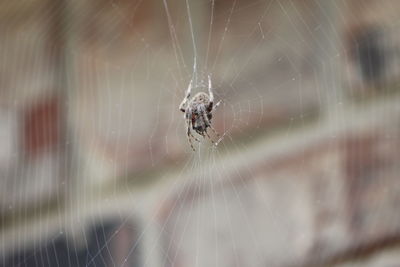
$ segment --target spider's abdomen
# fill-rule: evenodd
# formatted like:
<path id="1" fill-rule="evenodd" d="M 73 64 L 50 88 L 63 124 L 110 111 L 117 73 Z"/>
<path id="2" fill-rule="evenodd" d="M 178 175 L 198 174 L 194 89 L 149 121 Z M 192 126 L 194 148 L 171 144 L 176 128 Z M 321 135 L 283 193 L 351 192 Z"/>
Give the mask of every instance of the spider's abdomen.
<path id="1" fill-rule="evenodd" d="M 208 116 L 205 114 L 199 113 L 195 112 L 197 113 L 193 113 L 192 116 L 191 121 L 192 119 L 192 128 L 198 132 L 202 132 L 206 130 L 207 126 L 206 122 L 204 121 L 204 117 L 202 116 Z"/>

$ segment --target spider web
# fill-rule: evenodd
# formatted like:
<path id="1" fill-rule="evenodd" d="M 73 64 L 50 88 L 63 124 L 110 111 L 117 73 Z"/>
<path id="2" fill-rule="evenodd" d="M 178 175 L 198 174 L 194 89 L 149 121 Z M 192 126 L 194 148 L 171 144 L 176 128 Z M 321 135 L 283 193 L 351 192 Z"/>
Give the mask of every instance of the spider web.
<path id="1" fill-rule="evenodd" d="M 56 147 L 62 151 L 55 154 L 49 149 L 43 159 L 43 168 L 21 155 L 8 156 L 19 149 L 12 134 L 18 127 L 15 123 L 18 108 L 10 108 L 13 99 L 28 99 L 36 84 L 24 84 L 19 91 L 7 94 L 1 104 L 7 112 L 0 113 L 3 127 L 4 153 L 0 152 L 1 167 L 7 177 L 3 179 L 1 208 L 8 211 L 1 221 L 6 226 L 1 243 L 2 266 L 267 266 L 286 266 L 297 262 L 311 246 L 312 224 L 302 201 L 308 198 L 306 185 L 298 184 L 290 174 L 277 170 L 269 163 L 292 150 L 304 155 L 307 145 L 329 135 L 333 141 L 349 123 L 344 114 L 345 96 L 337 79 L 352 77 L 352 70 L 338 71 L 339 62 L 350 52 L 339 43 L 338 21 L 347 15 L 341 12 L 344 3 L 313 1 L 300 2 L 271 0 L 253 1 L 192 1 L 127 1 L 105 0 L 98 4 L 74 1 L 50 8 L 49 17 L 56 16 L 62 9 L 68 22 L 56 41 L 63 39 L 61 77 L 44 79 L 53 85 L 59 82 L 69 90 L 62 91 L 61 106 L 67 110 L 65 135 Z M 201 137 L 194 153 L 187 142 L 184 118 L 178 108 L 191 79 L 194 83 L 193 95 L 199 91 L 207 92 L 207 75 L 212 77 L 215 102 L 222 102 L 213 115 L 212 125 L 220 135 L 216 146 Z M 0 67 L 9 71 L 12 84 L 20 78 L 23 66 L 5 60 Z M 296 222 L 304 232 L 293 242 L 290 218 L 296 218 Z M 327 125 L 324 131 L 319 128 L 310 135 L 309 124 L 316 124 L 319 118 Z M 288 210 L 284 197 L 291 194 L 301 200 Z M 32 60 L 38 65 L 46 65 L 46 73 L 53 67 L 44 58 Z M 264 169 L 283 180 L 259 178 Z M 17 38 L 40 42 L 44 38 L 23 35 Z M 14 36 L 5 34 L 5 47 L 11 47 Z M 371 125 L 374 121 L 365 119 L 358 124 Z M 293 251 L 293 257 L 281 257 L 287 251 Z M 12 58 L 26 47 L 12 51 Z M 32 199 L 40 199 L 31 206 L 26 204 Z M 48 131 L 46 124 L 36 131 Z M 2 49 L 1 53 L 6 57 L 10 51 Z M 337 145 L 333 144 L 328 150 L 335 151 Z M 306 164 L 300 159 L 299 169 Z M 47 56 L 55 51 L 42 53 Z"/>

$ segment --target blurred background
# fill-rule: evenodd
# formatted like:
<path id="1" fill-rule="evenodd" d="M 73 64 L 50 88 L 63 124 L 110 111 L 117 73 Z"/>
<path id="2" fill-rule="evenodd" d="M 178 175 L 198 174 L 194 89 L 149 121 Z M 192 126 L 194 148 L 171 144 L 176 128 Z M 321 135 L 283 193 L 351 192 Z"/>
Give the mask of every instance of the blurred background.
<path id="1" fill-rule="evenodd" d="M 399 1 L 350 0 L 346 1 L 290 0 L 21 0 L 0 1 L 0 266 L 162 266 L 175 267 L 198 266 L 400 266 L 400 104 L 399 100 L 400 62 Z M 216 100 L 222 102 L 215 112 L 212 124 L 221 137 L 218 146 L 212 146 L 209 140 L 200 141 L 193 153 L 188 142 L 183 115 L 178 109 L 191 78 L 195 84 L 194 92 L 206 90 L 207 75 L 211 75 Z"/>

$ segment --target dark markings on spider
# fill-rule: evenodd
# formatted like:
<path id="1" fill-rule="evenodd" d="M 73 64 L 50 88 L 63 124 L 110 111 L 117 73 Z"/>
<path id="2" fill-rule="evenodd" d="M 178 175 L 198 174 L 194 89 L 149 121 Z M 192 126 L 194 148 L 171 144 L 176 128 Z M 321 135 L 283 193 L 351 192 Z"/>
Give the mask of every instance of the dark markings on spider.
<path id="1" fill-rule="evenodd" d="M 218 138 L 220 136 L 211 125 L 212 113 L 215 109 L 220 103 L 219 101 L 215 106 L 214 103 L 214 97 L 212 89 L 211 79 L 208 75 L 208 96 L 205 92 L 200 92 L 195 95 L 191 99 L 191 92 L 193 84 L 193 80 L 191 80 L 187 89 L 185 97 L 179 107 L 180 110 L 185 113 L 184 117 L 186 122 L 187 132 L 187 137 L 193 151 L 195 151 L 192 140 L 193 139 L 200 143 L 200 141 L 193 135 L 192 130 L 204 138 L 208 137 L 213 144 L 215 143 L 208 134 L 207 129 L 211 129 Z"/>

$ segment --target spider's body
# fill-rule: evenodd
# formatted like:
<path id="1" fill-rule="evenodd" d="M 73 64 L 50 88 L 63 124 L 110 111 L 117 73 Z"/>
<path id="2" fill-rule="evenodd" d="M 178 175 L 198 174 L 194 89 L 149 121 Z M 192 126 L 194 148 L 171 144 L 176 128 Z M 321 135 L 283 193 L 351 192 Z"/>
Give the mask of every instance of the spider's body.
<path id="1" fill-rule="evenodd" d="M 187 134 L 189 142 L 193 150 L 195 150 L 192 143 L 192 138 L 199 142 L 199 140 L 192 134 L 191 130 L 193 130 L 198 134 L 204 137 L 206 136 L 211 139 L 207 132 L 208 127 L 217 134 L 211 125 L 212 111 L 217 107 L 219 103 L 214 106 L 214 99 L 211 86 L 211 80 L 208 76 L 208 87 L 209 95 L 203 92 L 197 93 L 194 97 L 190 98 L 190 95 L 192 87 L 192 80 L 190 83 L 188 88 L 186 92 L 186 96 L 180 105 L 179 109 L 185 113 L 186 124 L 187 128 Z"/>
<path id="2" fill-rule="evenodd" d="M 192 125 L 193 130 L 194 130 L 201 135 L 203 135 L 209 125 L 207 125 L 207 119 L 211 122 L 212 115 L 209 109 L 210 103 L 208 95 L 202 92 L 195 95 L 188 103 L 188 107 L 185 111 L 185 117 L 190 118 Z M 203 116 L 208 117 L 203 119 Z"/>

